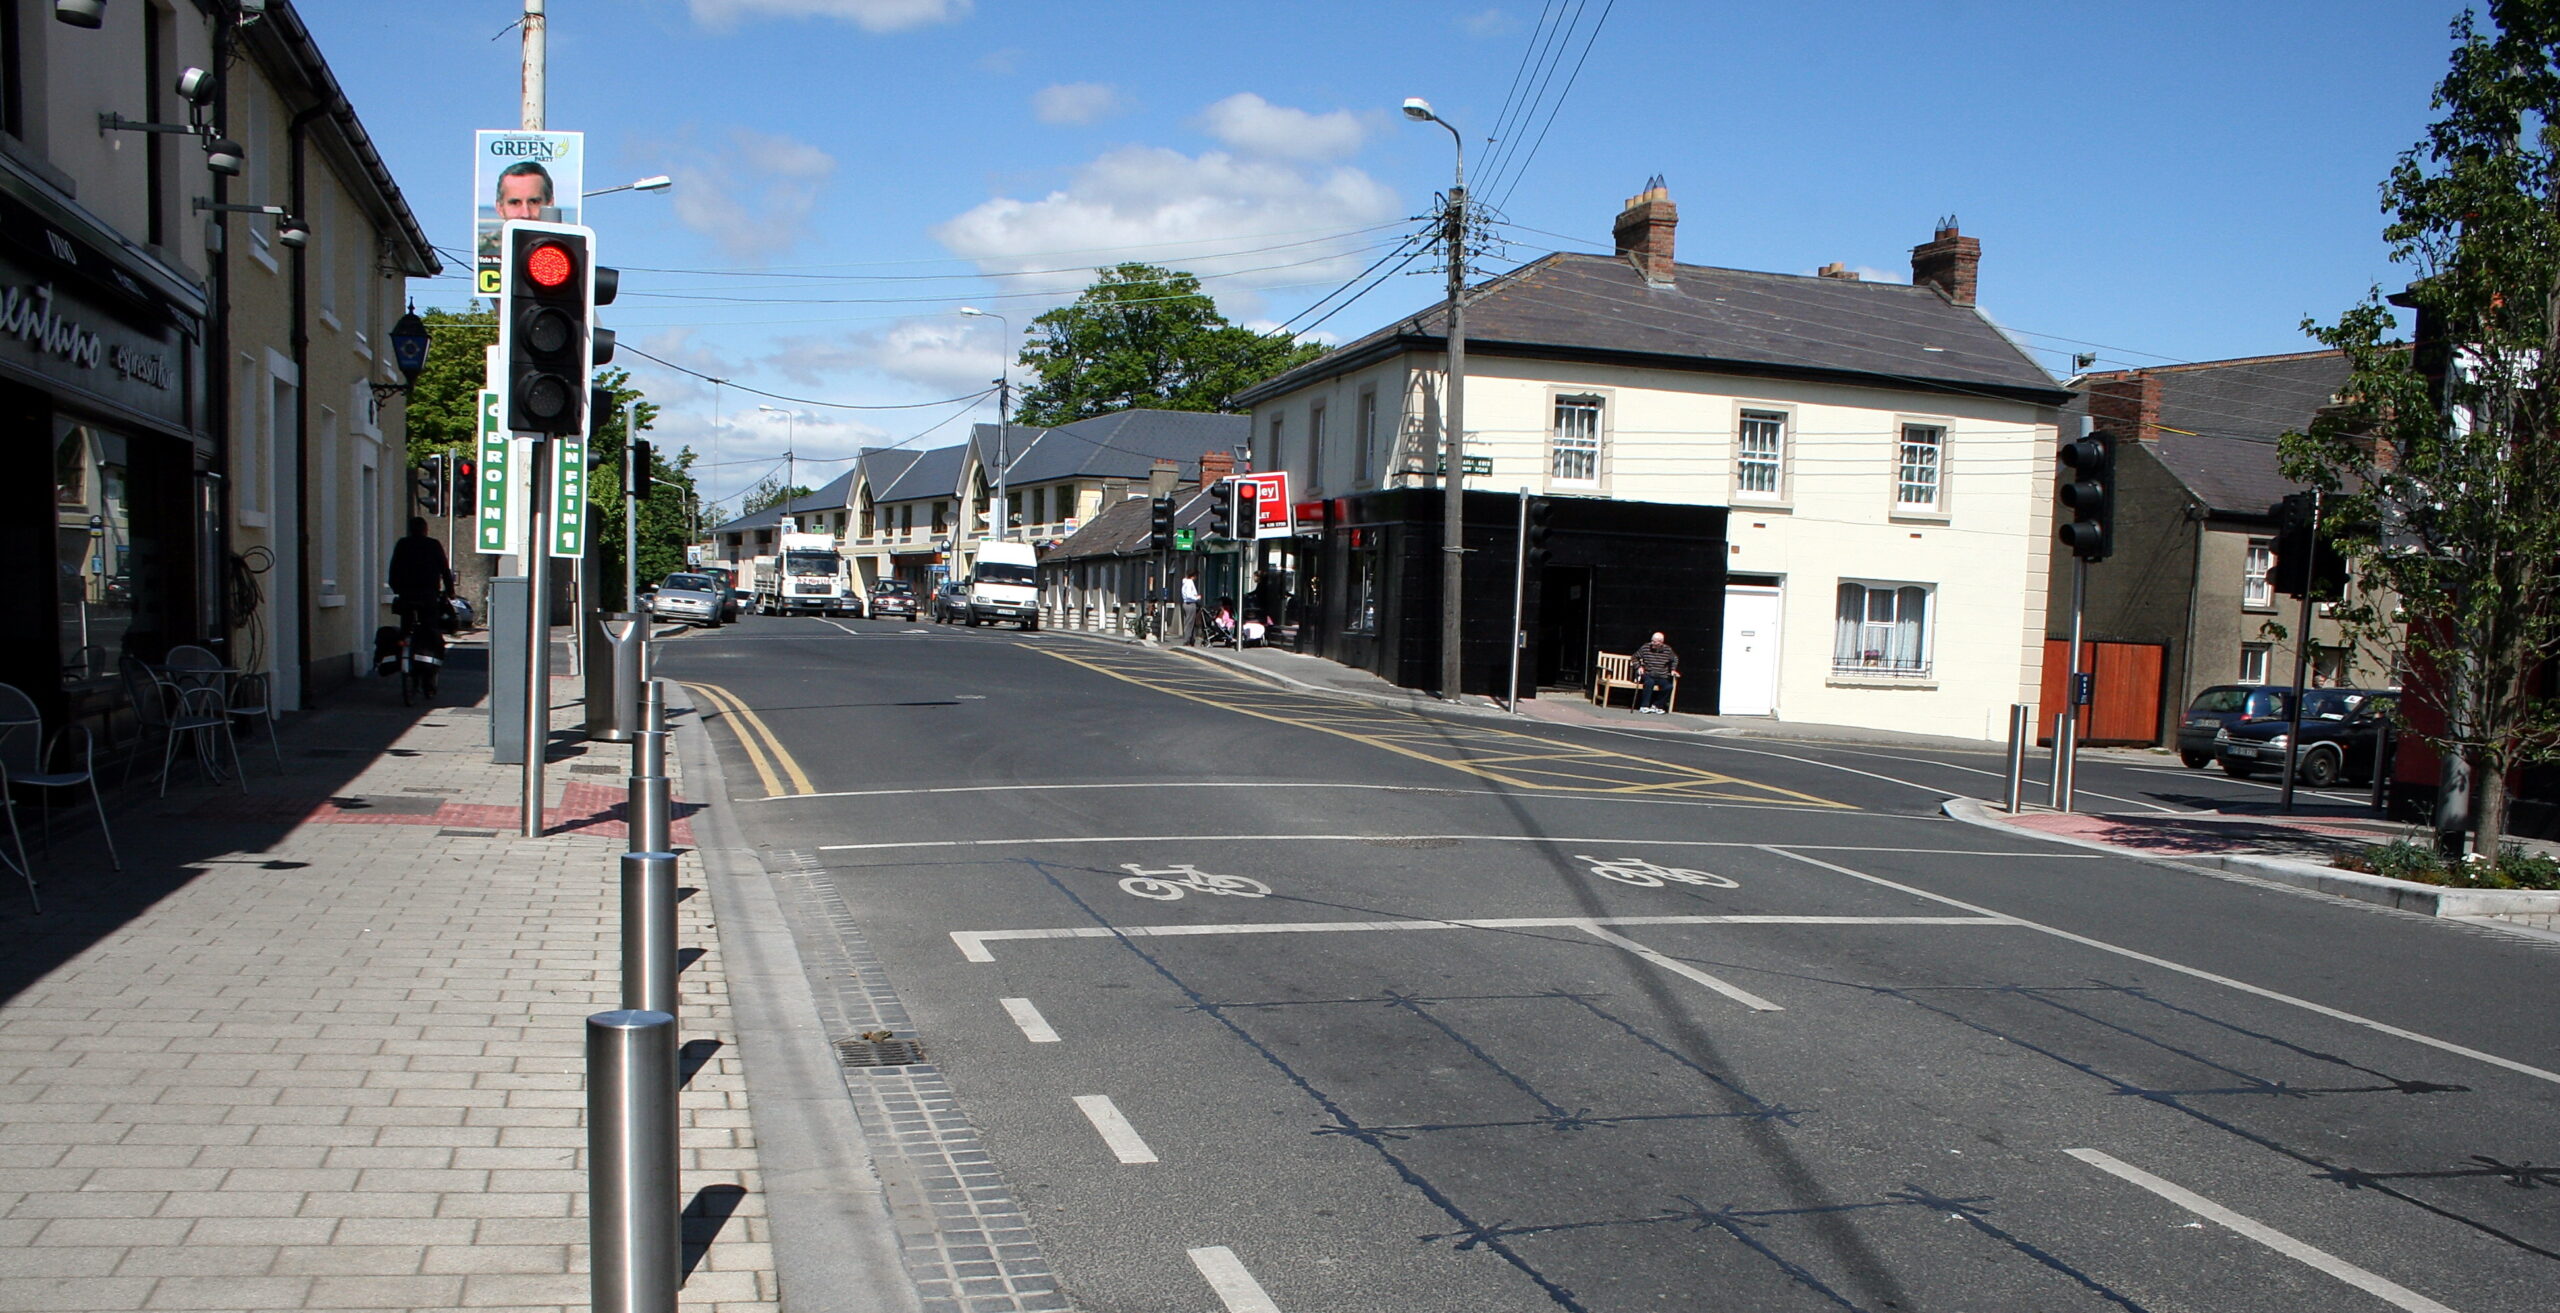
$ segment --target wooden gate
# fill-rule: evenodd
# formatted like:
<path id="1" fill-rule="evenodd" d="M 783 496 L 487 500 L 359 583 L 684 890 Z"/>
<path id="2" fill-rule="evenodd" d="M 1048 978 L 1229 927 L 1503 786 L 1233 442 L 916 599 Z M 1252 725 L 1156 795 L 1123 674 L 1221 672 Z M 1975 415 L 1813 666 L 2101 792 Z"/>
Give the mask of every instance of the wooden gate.
<path id="1" fill-rule="evenodd" d="M 2084 744 L 2149 746 L 2159 743 L 2164 645 L 2105 642 L 2083 642 L 2081 663 L 2083 671 L 2096 673 L 2094 696 L 2079 737 Z M 2037 718 L 2039 743 L 2051 743 L 2065 698 L 2069 671 L 2069 641 L 2046 640 L 2041 696 Z"/>

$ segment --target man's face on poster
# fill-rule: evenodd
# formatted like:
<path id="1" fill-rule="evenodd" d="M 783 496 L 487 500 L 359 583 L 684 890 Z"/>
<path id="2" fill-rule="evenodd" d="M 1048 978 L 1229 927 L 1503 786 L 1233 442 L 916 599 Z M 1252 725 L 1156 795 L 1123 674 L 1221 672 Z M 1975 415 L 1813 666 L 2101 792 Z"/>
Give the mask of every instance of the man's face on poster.
<path id="1" fill-rule="evenodd" d="M 499 182 L 496 201 L 497 216 L 502 220 L 540 220 L 542 208 L 548 203 L 548 180 L 543 175 L 531 173 L 503 175 Z"/>

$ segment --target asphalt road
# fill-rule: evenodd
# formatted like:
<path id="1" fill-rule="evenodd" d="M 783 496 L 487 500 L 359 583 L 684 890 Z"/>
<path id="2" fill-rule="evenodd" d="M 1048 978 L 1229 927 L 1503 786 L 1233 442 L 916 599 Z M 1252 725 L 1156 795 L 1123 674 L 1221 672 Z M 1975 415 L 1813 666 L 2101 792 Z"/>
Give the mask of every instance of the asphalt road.
<path id="1" fill-rule="evenodd" d="M 2560 1052 L 2560 955 L 2535 943 L 2302 893 L 2095 855 L 1942 819 L 1939 798 L 1997 792 L 1997 754 L 1927 753 L 1423 716 L 1269 686 L 1177 654 L 1015 630 L 766 619 L 665 644 L 659 673 L 692 685 L 714 728 L 738 821 L 772 871 L 819 892 L 861 942 L 843 952 L 894 998 L 983 1158 L 967 1194 L 1027 1214 L 1038 1245 L 978 1254 L 983 1281 L 1045 1267 L 1082 1310 L 1481 1311 L 1564 1309 L 2513 1310 L 2550 1306 L 2559 1248 Z M 2257 786 L 2134 758 L 2084 763 L 2083 785 L 2124 805 L 2179 810 Z"/>

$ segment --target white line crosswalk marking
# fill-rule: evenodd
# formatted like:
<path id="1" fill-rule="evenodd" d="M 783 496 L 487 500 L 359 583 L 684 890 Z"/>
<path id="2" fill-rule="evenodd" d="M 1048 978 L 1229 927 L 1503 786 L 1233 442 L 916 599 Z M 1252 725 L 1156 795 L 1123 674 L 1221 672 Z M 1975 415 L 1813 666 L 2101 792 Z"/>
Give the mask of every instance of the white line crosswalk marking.
<path id="1" fill-rule="evenodd" d="M 1152 1164 L 1160 1160 L 1107 1095 L 1074 1095 L 1074 1103 L 1093 1125 L 1120 1162 L 1127 1164 Z"/>
<path id="2" fill-rule="evenodd" d="M 1228 1313 L 1279 1313 L 1278 1307 L 1230 1249 L 1224 1246 L 1209 1246 L 1189 1249 L 1188 1255 L 1220 1299 Z"/>

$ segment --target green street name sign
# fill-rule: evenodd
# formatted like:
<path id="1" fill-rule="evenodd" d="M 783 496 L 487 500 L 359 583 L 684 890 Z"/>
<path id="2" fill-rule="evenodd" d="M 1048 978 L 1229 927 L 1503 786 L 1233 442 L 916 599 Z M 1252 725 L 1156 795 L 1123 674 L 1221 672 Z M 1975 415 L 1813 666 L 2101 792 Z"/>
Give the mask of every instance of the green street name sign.
<path id="1" fill-rule="evenodd" d="M 478 468 L 475 498 L 477 509 L 477 550 L 485 555 L 509 553 L 513 532 L 509 435 L 499 424 L 499 393 L 485 390 L 478 393 Z"/>
<path id="2" fill-rule="evenodd" d="M 571 435 L 560 439 L 554 445 L 549 509 L 551 516 L 551 556 L 575 558 L 585 554 L 587 510 L 587 444 L 582 436 Z"/>
<path id="3" fill-rule="evenodd" d="M 1464 455 L 1462 459 L 1463 476 L 1479 476 L 1490 477 L 1493 473 L 1493 462 L 1489 456 Z M 1444 453 L 1435 465 L 1435 474 L 1446 474 L 1446 461 Z"/>

